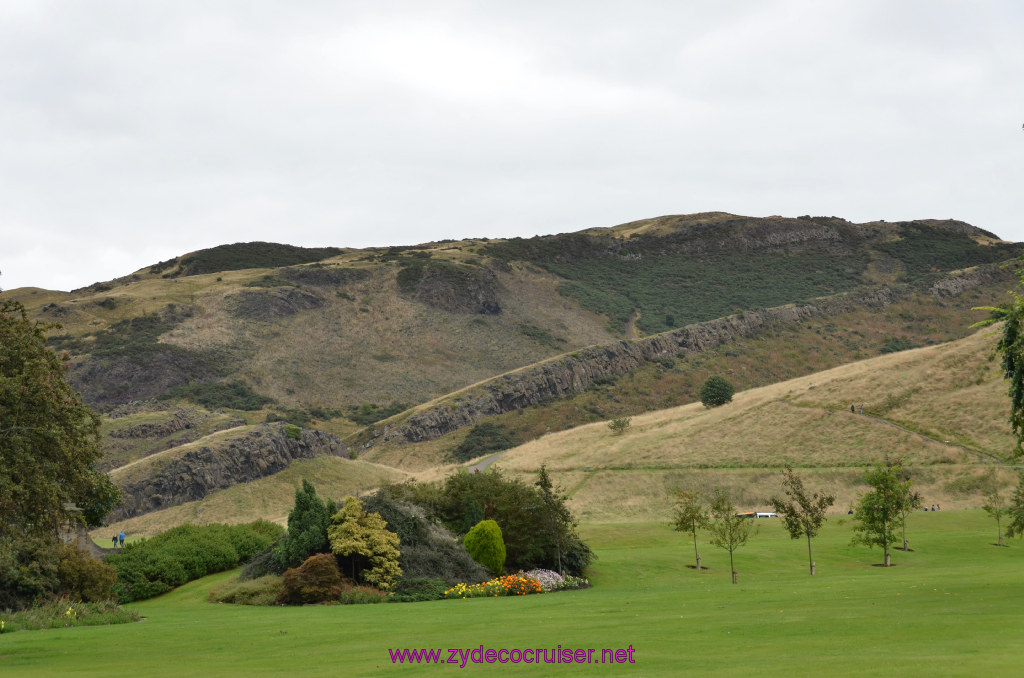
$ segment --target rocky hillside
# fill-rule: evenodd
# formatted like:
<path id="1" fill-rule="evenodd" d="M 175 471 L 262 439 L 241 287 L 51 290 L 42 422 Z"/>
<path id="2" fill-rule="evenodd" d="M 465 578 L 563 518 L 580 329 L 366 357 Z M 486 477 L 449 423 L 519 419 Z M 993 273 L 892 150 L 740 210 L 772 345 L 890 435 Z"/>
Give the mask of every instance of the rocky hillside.
<path id="1" fill-rule="evenodd" d="M 111 515 L 110 520 L 119 520 L 197 500 L 217 491 L 278 473 L 299 459 L 310 459 L 323 455 L 348 457 L 348 448 L 334 436 L 320 431 L 299 429 L 282 425 L 270 426 L 265 425 L 250 429 L 241 435 L 212 437 L 137 461 L 113 471 L 111 475 L 123 492 L 124 502 Z"/>

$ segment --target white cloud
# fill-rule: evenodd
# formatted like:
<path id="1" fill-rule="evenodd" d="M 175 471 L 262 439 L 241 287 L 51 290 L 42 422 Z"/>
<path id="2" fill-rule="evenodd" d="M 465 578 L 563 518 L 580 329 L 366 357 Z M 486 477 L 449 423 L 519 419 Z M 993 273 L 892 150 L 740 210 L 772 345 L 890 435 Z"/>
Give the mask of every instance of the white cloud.
<path id="1" fill-rule="evenodd" d="M 494 237 L 568 231 L 655 216 L 715 209 L 754 215 L 834 214 L 855 220 L 957 217 L 1012 239 L 1024 240 L 1019 187 L 1024 179 L 1024 51 L 1024 8 L 1010 0 L 971 3 L 913 0 L 690 2 L 353 2 L 143 3 L 98 0 L 82 3 L 20 2 L 0 9 L 0 286 L 76 287 L 125 274 L 175 254 L 233 241 L 274 240 L 303 245 L 367 246 L 476 235 Z"/>

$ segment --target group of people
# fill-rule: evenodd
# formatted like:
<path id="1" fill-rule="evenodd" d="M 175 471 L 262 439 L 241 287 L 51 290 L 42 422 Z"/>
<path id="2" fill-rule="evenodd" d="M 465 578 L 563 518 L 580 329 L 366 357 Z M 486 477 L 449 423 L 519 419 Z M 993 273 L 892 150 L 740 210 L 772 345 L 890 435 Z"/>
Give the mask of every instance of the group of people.
<path id="1" fill-rule="evenodd" d="M 934 511 L 941 510 L 941 506 L 937 504 L 933 505 L 931 505 L 930 508 L 926 506 L 922 509 L 927 512 L 928 510 Z"/>
<path id="2" fill-rule="evenodd" d="M 122 530 L 119 534 L 115 534 L 112 538 L 112 544 L 114 548 L 119 546 L 123 548 L 125 537 L 125 532 Z"/>

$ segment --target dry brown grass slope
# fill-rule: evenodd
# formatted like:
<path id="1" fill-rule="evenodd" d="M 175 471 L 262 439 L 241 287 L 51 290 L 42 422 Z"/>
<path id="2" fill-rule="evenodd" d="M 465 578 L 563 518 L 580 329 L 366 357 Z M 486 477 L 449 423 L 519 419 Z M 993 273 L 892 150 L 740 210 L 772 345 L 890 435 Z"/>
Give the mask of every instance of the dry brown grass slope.
<path id="1" fill-rule="evenodd" d="M 614 436 L 604 422 L 545 436 L 507 452 L 495 465 L 513 474 L 531 478 L 543 463 L 571 494 L 573 507 L 584 519 L 605 520 L 668 517 L 675 487 L 718 483 L 733 490 L 742 506 L 755 509 L 779 488 L 777 471 L 787 460 L 808 473 L 810 485 L 828 488 L 838 495 L 837 510 L 845 511 L 861 489 L 858 481 L 862 468 L 889 455 L 902 457 L 913 467 L 915 480 L 927 503 L 953 507 L 981 505 L 975 480 L 986 468 L 1007 457 L 1014 443 L 1007 423 L 1008 399 L 997 361 L 991 359 L 995 339 L 989 329 L 958 341 L 869 359 L 774 385 L 739 392 L 731 404 L 710 410 L 697 403 L 634 417 L 626 435 Z M 864 404 L 864 415 L 850 412 L 850 405 Z M 1010 471 L 1002 470 L 1004 481 L 1010 482 Z"/>

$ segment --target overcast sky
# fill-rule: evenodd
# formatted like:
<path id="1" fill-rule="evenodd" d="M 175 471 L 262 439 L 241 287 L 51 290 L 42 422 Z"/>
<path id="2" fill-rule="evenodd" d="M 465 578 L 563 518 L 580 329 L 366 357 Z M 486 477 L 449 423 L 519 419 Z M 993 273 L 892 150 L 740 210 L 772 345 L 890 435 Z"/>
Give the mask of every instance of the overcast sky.
<path id="1" fill-rule="evenodd" d="M 67 290 L 123 275 L 186 252 L 227 243 L 261 240 L 308 246 L 367 247 L 476 236 L 507 237 L 567 232 L 664 215 L 716 210 L 754 216 L 836 215 L 856 221 L 957 217 L 1009 239 L 1024 242 L 1024 3 L 1017 0 L 675 0 L 660 2 L 583 0 L 345 1 L 2 1 L 0 7 L 0 289 L 28 286 Z"/>

